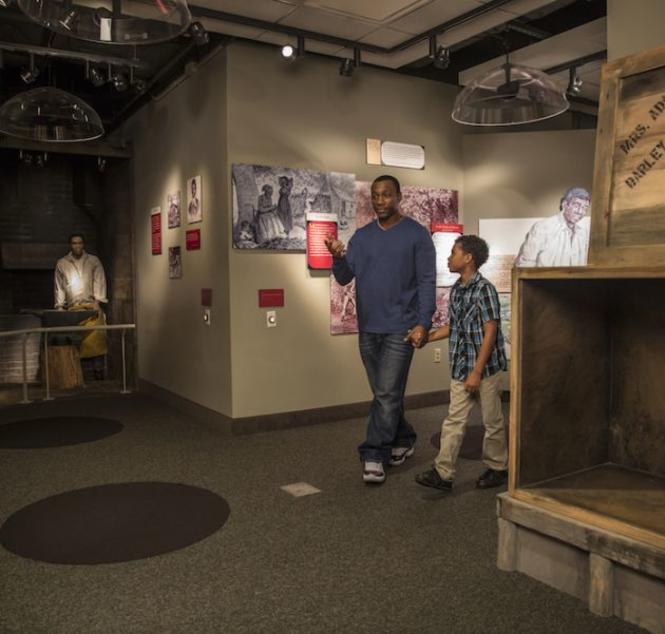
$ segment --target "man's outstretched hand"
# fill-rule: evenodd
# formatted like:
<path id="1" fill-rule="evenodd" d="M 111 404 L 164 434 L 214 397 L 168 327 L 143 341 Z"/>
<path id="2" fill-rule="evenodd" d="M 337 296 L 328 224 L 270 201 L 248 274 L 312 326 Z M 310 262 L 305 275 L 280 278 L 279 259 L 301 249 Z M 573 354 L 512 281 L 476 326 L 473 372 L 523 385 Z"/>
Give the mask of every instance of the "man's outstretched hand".
<path id="1" fill-rule="evenodd" d="M 335 239 L 332 235 L 328 235 L 324 241 L 327 248 L 334 258 L 342 258 L 345 253 L 345 247 L 344 243 L 339 240 Z"/>
<path id="2" fill-rule="evenodd" d="M 407 335 L 405 338 L 405 342 L 409 342 L 415 348 L 421 348 L 427 343 L 428 337 L 428 332 L 426 328 L 422 325 L 418 325 L 408 331 Z"/>

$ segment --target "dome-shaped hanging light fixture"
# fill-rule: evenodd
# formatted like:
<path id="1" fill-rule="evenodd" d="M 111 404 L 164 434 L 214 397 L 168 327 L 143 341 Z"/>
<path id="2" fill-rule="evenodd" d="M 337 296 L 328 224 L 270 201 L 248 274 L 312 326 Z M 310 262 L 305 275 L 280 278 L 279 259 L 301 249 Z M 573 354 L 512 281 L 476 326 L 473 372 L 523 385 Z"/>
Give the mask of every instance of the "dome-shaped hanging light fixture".
<path id="1" fill-rule="evenodd" d="M 553 117 L 562 113 L 568 109 L 569 104 L 564 93 L 547 74 L 539 70 L 507 62 L 468 84 L 456 98 L 451 118 L 459 123 L 476 126 L 497 126 L 525 124 Z"/>
<path id="2" fill-rule="evenodd" d="M 49 142 L 72 142 L 89 141 L 103 136 L 104 130 L 100 117 L 85 101 L 65 91 L 51 87 L 42 87 L 21 93 L 4 103 L 0 109 L 0 132 L 14 137 Z"/>
<path id="3" fill-rule="evenodd" d="M 191 25 L 191 15 L 185 0 L 18 0 L 18 6 L 27 15 L 47 28 L 62 35 L 97 43 L 134 45 L 158 43 L 172 39 L 184 33 Z"/>

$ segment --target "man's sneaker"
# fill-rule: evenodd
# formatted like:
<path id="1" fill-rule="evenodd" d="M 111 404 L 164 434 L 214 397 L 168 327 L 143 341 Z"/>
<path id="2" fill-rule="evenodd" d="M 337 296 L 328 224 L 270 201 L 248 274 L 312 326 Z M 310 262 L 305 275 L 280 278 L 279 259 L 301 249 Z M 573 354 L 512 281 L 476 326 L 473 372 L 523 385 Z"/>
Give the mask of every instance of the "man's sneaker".
<path id="1" fill-rule="evenodd" d="M 448 492 L 452 491 L 453 484 L 452 480 L 443 479 L 435 468 L 431 468 L 431 469 L 416 476 L 415 480 L 418 484 Z"/>
<path id="2" fill-rule="evenodd" d="M 380 483 L 384 482 L 386 477 L 382 462 L 368 461 L 363 462 L 363 481 L 367 483 Z"/>
<path id="3" fill-rule="evenodd" d="M 483 473 L 477 481 L 476 486 L 477 488 L 486 489 L 501 486 L 507 482 L 508 474 L 508 470 L 496 470 L 489 468 Z"/>
<path id="4" fill-rule="evenodd" d="M 393 447 L 391 451 L 391 457 L 389 462 L 390 466 L 398 466 L 404 463 L 406 459 L 414 455 L 414 447 L 412 446 L 410 447 Z"/>

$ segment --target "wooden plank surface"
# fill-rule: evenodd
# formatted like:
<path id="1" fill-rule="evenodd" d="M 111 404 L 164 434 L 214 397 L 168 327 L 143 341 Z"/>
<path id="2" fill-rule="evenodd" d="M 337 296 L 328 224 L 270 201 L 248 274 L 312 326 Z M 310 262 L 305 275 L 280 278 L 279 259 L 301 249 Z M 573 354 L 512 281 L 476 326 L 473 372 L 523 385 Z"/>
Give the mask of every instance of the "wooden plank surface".
<path id="1" fill-rule="evenodd" d="M 665 580 L 665 544 L 659 545 L 627 536 L 599 525 L 595 522 L 591 523 L 570 515 L 576 510 L 560 504 L 545 505 L 519 489 L 518 498 L 506 492 L 498 496 L 498 513 L 500 518 L 551 537 L 590 552 L 593 552 L 628 567 Z"/>

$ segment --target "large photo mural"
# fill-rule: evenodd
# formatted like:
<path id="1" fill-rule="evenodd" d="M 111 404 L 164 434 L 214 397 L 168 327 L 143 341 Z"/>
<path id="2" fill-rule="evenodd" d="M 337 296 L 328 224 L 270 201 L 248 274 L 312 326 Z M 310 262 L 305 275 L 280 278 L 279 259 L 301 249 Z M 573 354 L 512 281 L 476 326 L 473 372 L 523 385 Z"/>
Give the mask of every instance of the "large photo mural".
<path id="1" fill-rule="evenodd" d="M 353 223 L 355 216 L 355 176 L 351 174 L 269 166 L 234 164 L 232 168 L 233 198 L 233 244 L 235 248 L 246 249 L 291 250 L 305 251 L 306 247 L 306 215 L 311 212 L 332 214 L 338 221 L 340 239 L 345 239 L 349 229 L 355 230 Z"/>

